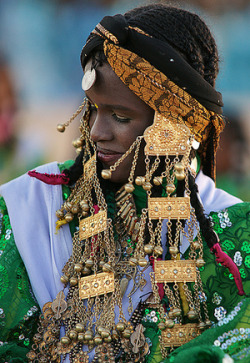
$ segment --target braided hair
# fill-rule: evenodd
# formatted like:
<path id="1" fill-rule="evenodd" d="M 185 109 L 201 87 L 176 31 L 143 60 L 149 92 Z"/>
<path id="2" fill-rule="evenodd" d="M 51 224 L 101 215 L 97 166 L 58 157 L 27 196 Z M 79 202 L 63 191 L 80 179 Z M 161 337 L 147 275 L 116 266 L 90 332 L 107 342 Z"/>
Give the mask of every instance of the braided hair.
<path id="1" fill-rule="evenodd" d="M 189 12 L 181 9 L 161 4 L 153 4 L 142 6 L 129 11 L 123 14 L 129 26 L 138 27 L 153 37 L 169 43 L 174 48 L 180 53 L 183 57 L 208 83 L 214 87 L 216 78 L 218 73 L 218 65 L 219 59 L 215 41 L 208 27 L 198 15 Z M 205 216 L 203 208 L 197 195 L 198 189 L 193 177 L 189 174 L 189 186 L 191 193 L 191 204 L 195 210 L 196 215 L 200 225 L 202 235 L 209 247 L 210 248 L 218 241 L 212 227 L 210 220 Z M 216 132 L 212 123 L 209 125 L 210 131 L 210 137 L 208 137 L 206 148 L 206 160 L 201 158 L 204 173 L 211 176 L 211 161 L 214 155 L 213 142 L 213 136 Z M 64 172 L 70 177 L 71 182 L 76 181 L 80 176 L 82 172 L 82 161 L 80 155 L 73 166 Z M 106 60 L 103 52 L 97 51 L 92 56 L 96 66 L 101 66 Z M 177 195 L 183 195 L 183 193 L 180 182 Z"/>

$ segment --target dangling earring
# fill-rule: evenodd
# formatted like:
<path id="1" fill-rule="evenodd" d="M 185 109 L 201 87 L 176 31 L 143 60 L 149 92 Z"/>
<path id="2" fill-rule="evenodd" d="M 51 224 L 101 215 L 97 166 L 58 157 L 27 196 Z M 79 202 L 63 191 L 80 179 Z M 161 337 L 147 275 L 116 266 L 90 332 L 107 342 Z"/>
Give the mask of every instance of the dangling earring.
<path id="1" fill-rule="evenodd" d="M 63 133 L 65 131 L 66 127 L 68 127 L 73 120 L 81 113 L 85 106 L 87 102 L 87 98 L 84 98 L 83 102 L 79 107 L 76 112 L 72 115 L 68 121 L 62 124 L 58 124 L 57 127 L 57 131 Z"/>

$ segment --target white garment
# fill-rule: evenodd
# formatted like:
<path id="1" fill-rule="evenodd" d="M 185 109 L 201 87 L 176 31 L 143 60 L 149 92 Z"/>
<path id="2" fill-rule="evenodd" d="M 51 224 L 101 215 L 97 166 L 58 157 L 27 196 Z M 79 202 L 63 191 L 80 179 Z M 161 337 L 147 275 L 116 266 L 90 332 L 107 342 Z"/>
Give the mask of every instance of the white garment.
<path id="1" fill-rule="evenodd" d="M 4 185 L 0 189 L 0 193 L 4 198 L 6 203 L 15 240 L 17 247 L 27 270 L 34 294 L 41 308 L 46 302 L 51 301 L 55 298 L 58 292 L 62 290 L 62 284 L 60 280 L 62 269 L 71 254 L 72 248 L 72 240 L 69 227 L 68 225 L 62 226 L 57 234 L 55 228 L 57 219 L 55 213 L 61 206 L 63 202 L 61 186 L 46 184 L 26 174 Z M 211 179 L 200 172 L 196 180 L 205 211 L 208 215 L 211 211 L 217 211 L 241 202 L 242 201 L 219 189 L 216 189 L 214 183 Z M 150 265 L 145 272 L 145 277 L 147 283 L 142 292 L 138 289 L 132 297 L 134 309 L 140 300 L 142 294 L 146 294 L 151 291 L 151 287 L 149 274 L 152 269 Z M 36 170 L 41 173 L 55 174 L 59 173 L 58 164 L 55 162 L 37 168 Z M 123 300 L 123 309 L 126 319 L 130 317 L 127 311 L 129 303 L 125 293 Z M 127 294 L 132 289 L 134 281 L 130 280 L 127 290 Z M 183 245 L 184 251 L 187 247 L 187 240 Z M 142 300 L 146 299 L 148 295 L 145 295 Z"/>

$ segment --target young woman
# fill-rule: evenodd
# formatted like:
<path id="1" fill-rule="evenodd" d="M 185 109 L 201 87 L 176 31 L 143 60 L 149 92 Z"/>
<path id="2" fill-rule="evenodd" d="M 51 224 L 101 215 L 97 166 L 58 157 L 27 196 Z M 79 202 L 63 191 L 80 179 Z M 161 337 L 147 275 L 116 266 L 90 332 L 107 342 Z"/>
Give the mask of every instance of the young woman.
<path id="1" fill-rule="evenodd" d="M 208 28 L 198 16 L 182 10 L 161 5 L 150 5 L 132 10 L 124 15 L 105 17 L 91 33 L 82 51 L 81 57 L 84 73 L 82 84 L 87 98 L 77 112 L 84 110 L 80 125 L 81 136 L 75 143 L 80 152 L 75 162 L 47 164 L 3 186 L 1 204 L 2 213 L 1 238 L 1 288 L 0 303 L 2 322 L 2 335 L 1 357 L 7 361 L 18 358 L 35 362 L 102 362 L 185 362 L 246 360 L 249 353 L 247 295 L 249 291 L 249 205 L 222 191 L 215 188 L 215 156 L 220 133 L 224 127 L 221 96 L 214 88 L 218 67 L 218 57 L 215 42 Z M 59 131 L 64 131 L 67 124 L 58 126 Z"/>

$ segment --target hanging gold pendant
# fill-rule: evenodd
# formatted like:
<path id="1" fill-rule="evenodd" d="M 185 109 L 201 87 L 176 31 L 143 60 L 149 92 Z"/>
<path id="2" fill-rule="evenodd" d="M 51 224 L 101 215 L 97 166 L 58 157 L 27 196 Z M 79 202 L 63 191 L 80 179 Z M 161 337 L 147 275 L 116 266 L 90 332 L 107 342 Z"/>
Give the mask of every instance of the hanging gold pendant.
<path id="1" fill-rule="evenodd" d="M 191 260 L 173 260 L 159 261 L 155 260 L 155 282 L 159 283 L 166 282 L 168 283 L 173 282 L 194 282 L 197 280 L 196 273 L 196 265 L 195 261 Z"/>
<path id="2" fill-rule="evenodd" d="M 160 197 L 158 198 L 148 198 L 148 211 L 149 219 L 190 219 L 190 197 L 177 197 L 173 198 L 169 197 Z"/>
<path id="3" fill-rule="evenodd" d="M 197 325 L 197 324 L 190 323 L 184 325 L 178 324 L 174 324 L 173 328 L 167 329 L 161 332 L 161 336 L 162 344 L 165 347 L 176 347 L 181 346 L 185 344 L 199 335 L 200 335 L 200 331 Z"/>
<path id="4" fill-rule="evenodd" d="M 190 137 L 190 132 L 187 126 L 179 123 L 168 120 L 167 118 L 156 112 L 155 113 L 154 121 L 153 125 L 147 128 L 144 133 L 144 138 L 146 143 L 145 150 L 145 155 L 164 155 L 162 156 L 171 155 L 183 155 L 187 153 L 188 149 L 188 141 Z"/>
<path id="5" fill-rule="evenodd" d="M 92 157 L 84 164 L 84 180 L 86 180 L 92 177 L 96 172 L 96 153 L 94 153 Z"/>
<path id="6" fill-rule="evenodd" d="M 103 210 L 100 211 L 94 215 L 84 219 L 80 221 L 79 226 L 79 236 L 80 240 L 86 239 L 99 233 L 103 232 L 107 227 L 107 211 Z"/>
<path id="7" fill-rule="evenodd" d="M 84 299 L 101 295 L 114 291 L 114 274 L 111 272 L 105 272 L 90 276 L 83 277 L 80 279 L 79 286 L 79 297 L 80 299 Z"/>

